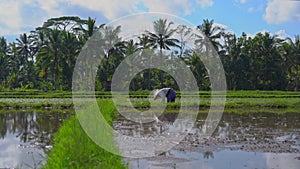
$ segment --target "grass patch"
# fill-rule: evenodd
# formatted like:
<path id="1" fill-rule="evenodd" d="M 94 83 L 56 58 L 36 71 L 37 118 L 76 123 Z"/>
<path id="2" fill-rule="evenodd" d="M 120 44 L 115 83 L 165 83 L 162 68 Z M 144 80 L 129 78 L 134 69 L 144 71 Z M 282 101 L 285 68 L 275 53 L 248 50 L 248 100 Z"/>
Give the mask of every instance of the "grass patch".
<path id="1" fill-rule="evenodd" d="M 288 109 L 293 109 L 300 110 L 300 98 L 228 98 L 226 99 L 225 108 L 233 109 L 236 108 L 253 108 L 257 109 L 262 108 L 268 108 L 285 109 L 290 108 Z M 204 108 L 208 108 L 211 106 L 211 102 L 209 98 L 200 98 L 200 103 L 198 103 L 191 101 L 185 103 L 185 105 L 190 106 L 199 106 L 200 109 Z M 138 109 L 142 109 L 149 108 L 151 103 L 146 100 L 144 101 L 137 100 L 133 100 L 133 106 Z M 174 103 L 168 103 L 167 106 L 168 109 L 176 109 L 180 108 L 181 104 L 179 99 Z M 125 108 L 129 106 L 124 103 L 118 103 L 118 105 L 120 105 L 124 107 Z"/>
<path id="2" fill-rule="evenodd" d="M 94 143 L 86 134 L 81 127 L 77 118 L 78 117 L 72 117 L 70 120 L 66 121 L 63 125 L 55 135 L 55 141 L 53 147 L 53 149 L 49 152 L 49 156 L 45 165 L 43 168 L 45 169 L 62 168 L 74 168 L 78 169 L 85 168 L 94 168 L 96 169 L 101 168 L 120 169 L 124 168 L 128 168 L 125 164 L 123 166 L 122 157 L 112 154 Z M 117 113 L 115 109 L 111 100 L 97 100 L 100 105 L 106 105 L 100 107 L 104 118 L 111 124 L 117 116 Z M 112 145 L 113 143 L 113 138 L 111 137 L 106 139 L 111 141 Z"/>
<path id="3" fill-rule="evenodd" d="M 0 102 L 0 110 L 15 109 L 55 109 L 53 110 L 61 109 L 70 109 L 74 106 L 73 105 L 72 103 L 62 103 L 56 102 L 58 103 L 44 102 L 34 102 L 36 103 L 30 102 L 26 103 L 18 102 Z"/>
<path id="4" fill-rule="evenodd" d="M 22 111 L 22 112 L 24 111 L 30 113 L 42 113 L 49 114 L 56 113 L 67 114 L 74 115 L 74 111 L 71 109 L 24 109 L 26 110 L 22 109 L 23 110 L 17 109 L 8 109 L 10 110 L 4 109 L 0 109 L 0 114 L 11 113 L 17 113 Z"/>
<path id="5" fill-rule="evenodd" d="M 250 90 L 242 90 L 238 91 L 227 91 L 227 93 L 226 97 L 229 98 L 300 98 L 300 92 L 286 91 L 270 91 Z M 72 92 L 70 91 L 55 91 L 47 92 L 36 90 L 31 90 L 27 91 L 12 91 L 0 92 L 0 98 L 72 98 Z M 151 92 L 152 91 L 144 90 L 142 91 L 130 91 L 129 94 L 131 98 L 147 98 Z M 98 98 L 111 98 L 111 92 L 103 91 L 96 91 L 94 95 Z M 201 99 L 202 98 L 210 98 L 211 92 L 209 91 L 199 91 L 198 93 Z M 77 93 L 78 95 L 88 97 L 92 97 L 94 93 L 93 92 L 89 93 L 85 92 L 84 93 L 80 92 L 82 93 Z M 179 98 L 181 97 L 181 93 L 177 90 L 177 97 Z"/>

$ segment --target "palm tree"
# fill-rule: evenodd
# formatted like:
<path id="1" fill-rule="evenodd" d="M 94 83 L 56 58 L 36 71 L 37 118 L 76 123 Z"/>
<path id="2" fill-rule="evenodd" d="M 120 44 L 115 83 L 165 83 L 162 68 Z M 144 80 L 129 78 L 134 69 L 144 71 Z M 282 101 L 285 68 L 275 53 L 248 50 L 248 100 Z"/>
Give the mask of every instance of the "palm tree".
<path id="1" fill-rule="evenodd" d="M 154 33 L 147 31 L 147 33 L 149 36 L 150 43 L 153 49 L 158 48 L 159 48 L 160 52 L 160 66 L 162 67 L 163 60 L 162 59 L 162 51 L 163 49 L 167 50 L 171 50 L 172 47 L 176 47 L 180 48 L 179 44 L 178 46 L 179 40 L 171 37 L 174 34 L 175 30 L 173 29 L 171 29 L 173 22 L 168 22 L 167 19 L 160 19 L 153 22 Z M 163 86 L 163 75 L 161 69 L 160 72 L 160 82 L 162 88 Z"/>
<path id="2" fill-rule="evenodd" d="M 205 19 L 201 25 L 197 26 L 197 27 L 205 36 L 203 40 L 203 37 L 199 40 L 202 44 L 203 42 L 206 47 L 209 47 L 209 42 L 213 45 L 216 51 L 218 51 L 221 47 L 222 46 L 219 41 L 221 37 L 224 32 L 224 29 L 219 26 L 218 26 L 214 24 L 214 20 L 211 20 Z M 208 49 L 209 52 L 212 49 Z"/>
<path id="3" fill-rule="evenodd" d="M 214 156 L 214 155 L 212 151 L 205 151 L 207 152 L 203 152 L 203 158 L 206 159 L 212 158 L 213 160 Z"/>
<path id="4" fill-rule="evenodd" d="M 17 40 L 16 46 L 19 58 L 21 62 L 21 70 L 19 70 L 18 74 L 21 86 L 23 85 L 27 85 L 29 83 L 33 83 L 35 80 L 34 64 L 34 58 L 36 50 L 36 46 L 34 42 L 33 36 L 27 36 L 26 32 L 25 34 L 21 34 L 19 38 Z"/>
<path id="5" fill-rule="evenodd" d="M 292 48 L 292 55 L 293 55 L 291 59 L 294 61 L 292 61 L 294 64 L 296 74 L 295 83 L 296 83 L 295 86 L 295 90 L 298 91 L 299 89 L 299 73 L 300 57 L 300 36 L 298 35 L 295 36 L 295 41 L 294 43 L 291 39 L 290 41 Z"/>
<path id="6" fill-rule="evenodd" d="M 139 50 L 139 47 L 137 43 L 135 43 L 132 39 L 128 41 L 125 41 L 124 44 L 124 53 L 125 57 L 129 56 L 133 54 Z M 136 59 L 131 59 L 131 61 L 132 62 L 127 64 L 131 64 L 132 69 L 134 72 L 135 66 L 136 65 L 140 64 L 136 62 Z M 137 81 L 136 79 L 132 79 L 131 85 L 132 83 L 132 89 L 135 90 L 136 90 L 136 81 Z M 135 55 L 132 56 L 135 57 Z"/>
<path id="7" fill-rule="evenodd" d="M 33 60 L 32 48 L 33 48 L 32 44 L 33 42 L 30 36 L 26 36 L 28 35 L 25 33 L 23 35 L 22 33 L 18 39 L 17 40 L 17 44 L 16 42 L 18 52 L 19 54 L 22 58 L 25 64 L 26 64 L 29 58 L 31 57 L 31 60 Z"/>
<path id="8" fill-rule="evenodd" d="M 74 33 L 69 32 L 65 31 L 62 31 L 61 34 L 61 44 L 62 44 L 60 48 L 62 56 L 61 57 L 60 62 L 62 69 L 63 74 L 62 75 L 62 82 L 63 80 L 65 86 L 64 87 L 68 89 L 71 89 L 71 85 L 72 79 L 71 79 L 75 65 L 77 57 L 79 54 L 80 50 L 83 45 L 84 44 L 80 41 L 79 40 Z"/>
<path id="9" fill-rule="evenodd" d="M 90 37 L 98 30 L 102 28 L 104 28 L 105 24 L 101 24 L 98 28 L 96 25 L 96 20 L 89 17 L 87 21 L 86 19 L 85 23 L 84 21 L 85 25 L 81 25 L 82 28 L 81 29 L 83 30 L 85 39 L 87 40 Z M 83 27 L 86 26 L 86 28 Z"/>
<path id="10" fill-rule="evenodd" d="M 46 75 L 47 78 L 48 69 L 52 75 L 52 79 L 55 89 L 57 89 L 58 85 L 59 78 L 61 65 L 60 66 L 60 62 L 62 58 L 62 53 L 61 47 L 63 46 L 61 42 L 61 31 L 54 29 L 47 33 L 48 41 L 41 49 L 38 56 L 37 60 L 40 60 L 42 69 L 42 72 L 40 72 L 40 76 L 42 76 Z"/>
<path id="11" fill-rule="evenodd" d="M 13 88 L 20 87 L 19 84 L 19 78 L 17 74 L 17 72 L 20 72 L 22 67 L 23 67 L 23 63 L 21 58 L 18 53 L 17 46 L 15 42 L 8 44 L 7 54 L 8 74 L 8 75 L 6 79 L 7 85 L 9 88 Z"/>
<path id="12" fill-rule="evenodd" d="M 201 61 L 199 56 L 195 53 L 191 51 L 186 53 L 184 57 L 181 57 L 186 63 L 192 72 L 198 84 L 199 88 L 203 90 L 207 90 L 209 87 L 209 82 L 207 78 L 205 78 L 209 76 L 207 76 L 207 72 L 202 62 Z"/>
<path id="13" fill-rule="evenodd" d="M 184 53 L 187 43 L 193 35 L 192 32 L 192 28 L 189 28 L 185 25 L 179 25 L 178 27 L 177 25 L 176 32 L 179 36 L 180 45 L 179 43 L 180 48 L 179 48 L 180 50 L 179 55 L 181 58 Z"/>
<path id="14" fill-rule="evenodd" d="M 4 82 L 5 79 L 8 72 L 7 68 L 8 64 L 6 54 L 7 56 L 7 46 L 6 39 L 3 37 L 1 37 L 0 40 L 0 64 L 1 62 L 0 67 L 0 81 L 3 82 Z"/>
<path id="15" fill-rule="evenodd" d="M 261 72 L 262 70 L 263 89 L 267 89 L 268 87 L 274 90 L 275 88 L 279 89 L 279 85 L 283 87 L 282 83 L 285 81 L 283 76 L 282 78 L 282 72 L 285 72 L 281 70 L 281 64 L 283 61 L 281 56 L 279 53 L 278 47 L 281 45 L 282 41 L 283 40 L 279 39 L 277 35 L 270 35 L 270 33 L 266 32 L 265 34 L 259 33 L 255 36 L 258 38 L 259 47 L 258 48 L 259 53 L 262 58 L 262 64 L 263 66 Z"/>
<path id="16" fill-rule="evenodd" d="M 100 38 L 103 40 L 104 51 L 104 55 L 101 62 L 97 75 L 101 82 L 104 84 L 105 90 L 110 90 L 112 77 L 114 71 L 124 58 L 124 54 L 125 46 L 124 41 L 122 41 L 119 35 L 121 31 L 121 27 L 119 26 L 118 26 L 114 28 L 106 26 L 102 28 L 101 27 L 102 31 L 98 35 L 103 37 Z"/>
<path id="17" fill-rule="evenodd" d="M 137 38 L 139 39 L 138 44 L 140 47 L 137 49 L 141 50 L 142 50 L 142 51 L 141 55 L 144 56 L 145 56 L 144 50 L 146 50 L 150 48 L 151 46 L 149 36 L 147 34 L 143 34 Z M 150 84 L 151 75 L 150 63 L 151 63 L 149 60 L 148 65 L 148 76 L 147 74 L 148 79 L 146 83 L 144 84 L 147 84 L 147 89 L 150 90 L 151 88 L 151 82 Z M 149 59 L 151 59 L 150 57 Z"/>

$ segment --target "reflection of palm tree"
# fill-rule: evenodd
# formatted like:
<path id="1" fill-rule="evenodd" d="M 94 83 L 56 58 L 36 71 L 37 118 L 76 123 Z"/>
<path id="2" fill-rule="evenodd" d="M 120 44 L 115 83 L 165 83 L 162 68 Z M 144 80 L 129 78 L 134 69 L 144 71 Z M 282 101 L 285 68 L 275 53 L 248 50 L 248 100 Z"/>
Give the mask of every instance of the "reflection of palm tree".
<path id="1" fill-rule="evenodd" d="M 203 158 L 206 159 L 212 158 L 213 160 L 214 156 L 212 151 L 207 151 L 203 153 Z"/>
<path id="2" fill-rule="evenodd" d="M 162 51 L 163 49 L 170 50 L 172 46 L 173 47 L 179 47 L 177 48 L 181 47 L 178 45 L 179 41 L 178 39 L 172 38 L 172 36 L 175 31 L 175 30 L 170 28 L 173 23 L 174 22 L 167 22 L 167 19 L 160 19 L 158 20 L 153 22 L 154 29 L 154 33 L 148 31 L 147 33 L 148 33 L 151 46 L 154 48 L 159 48 L 160 50 L 160 65 L 162 68 L 162 61 L 163 63 L 162 56 Z M 160 79 L 161 87 L 163 87 L 163 75 L 161 69 L 160 71 Z"/>
<path id="3" fill-rule="evenodd" d="M 7 133 L 12 133 L 21 140 L 19 142 L 30 142 L 35 143 L 33 142 L 45 143 L 42 145 L 48 145 L 53 138 L 53 134 L 57 131 L 62 122 L 61 119 L 66 119 L 66 114 L 56 113 L 51 112 L 51 115 L 47 113 L 40 113 L 20 112 L 12 113 L 6 112 L 8 113 L 0 113 L 0 139 L 5 137 Z"/>
<path id="4" fill-rule="evenodd" d="M 0 130 L 0 138 L 2 139 L 6 136 L 7 128 L 7 121 L 6 123 L 7 118 L 7 114 L 3 113 L 1 113 L 0 116 L 0 127 L 1 125 Z"/>

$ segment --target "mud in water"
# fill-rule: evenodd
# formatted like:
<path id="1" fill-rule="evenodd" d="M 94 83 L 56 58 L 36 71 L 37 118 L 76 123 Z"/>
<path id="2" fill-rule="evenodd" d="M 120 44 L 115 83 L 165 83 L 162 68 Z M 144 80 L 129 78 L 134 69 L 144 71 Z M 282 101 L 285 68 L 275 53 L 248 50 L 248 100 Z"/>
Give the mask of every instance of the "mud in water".
<path id="1" fill-rule="evenodd" d="M 180 143 L 168 152 L 158 154 L 154 157 L 138 159 L 130 159 L 128 158 L 124 161 L 129 163 L 130 168 L 223 168 L 293 168 L 298 169 L 300 165 L 300 113 L 286 113 L 282 114 L 270 113 L 254 113 L 244 114 L 224 113 L 221 121 L 212 136 L 203 138 L 201 133 L 205 128 L 204 124 L 207 114 L 200 112 L 194 127 Z M 114 128 L 125 135 L 137 137 L 151 137 L 167 131 L 176 119 L 177 114 L 170 113 L 165 115 L 160 116 L 158 122 L 149 123 L 145 124 L 135 123 L 122 118 L 114 124 Z"/>

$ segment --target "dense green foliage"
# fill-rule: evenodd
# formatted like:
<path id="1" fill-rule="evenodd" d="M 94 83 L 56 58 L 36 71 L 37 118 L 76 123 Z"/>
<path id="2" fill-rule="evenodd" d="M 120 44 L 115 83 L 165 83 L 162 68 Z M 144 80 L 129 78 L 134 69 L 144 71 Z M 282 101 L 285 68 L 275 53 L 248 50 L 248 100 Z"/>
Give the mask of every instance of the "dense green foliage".
<path id="1" fill-rule="evenodd" d="M 106 151 L 99 146 L 94 143 L 86 134 L 81 127 L 78 118 L 74 117 L 64 123 L 55 136 L 53 148 L 49 153 L 49 156 L 45 165 L 43 168 L 47 169 L 60 168 L 72 168 L 76 169 L 87 168 L 96 168 L 94 169 L 105 168 L 117 169 L 128 168 L 123 165 L 122 158 L 119 156 L 110 153 Z M 100 105 L 105 104 L 105 106 L 101 106 L 101 112 L 106 120 L 110 125 L 116 117 L 116 111 L 113 105 L 113 102 L 108 100 L 98 100 Z M 113 142 L 113 137 L 107 138 Z"/>
<path id="2" fill-rule="evenodd" d="M 75 63 L 80 50 L 87 41 L 97 30 L 101 29 L 106 35 L 110 37 L 111 43 L 116 45 L 106 52 L 101 65 L 99 65 L 96 81 L 96 90 L 109 90 L 113 72 L 121 61 L 127 56 L 137 51 L 144 49 L 157 49 L 161 52 L 164 50 L 172 50 L 172 56 L 170 59 L 182 58 L 190 68 L 197 80 L 200 90 L 210 90 L 210 84 L 207 71 L 196 53 L 185 47 L 184 36 L 188 30 L 183 24 L 174 29 L 171 28 L 172 22 L 162 19 L 153 22 L 154 32 L 145 31 L 141 36 L 134 40 L 121 41 L 121 43 L 114 43 L 120 40 L 119 34 L 121 31 L 121 26 L 114 28 L 108 27 L 104 25 L 97 26 L 94 19 L 89 18 L 86 20 L 76 17 L 60 17 L 47 20 L 43 25 L 28 33 L 21 34 L 15 42 L 7 43 L 4 37 L 0 37 L 0 91 L 14 89 L 38 89 L 47 91 L 50 90 L 71 90 L 72 76 Z M 196 28 L 206 34 L 206 39 L 199 39 L 199 41 L 209 40 L 214 46 L 222 60 L 226 75 L 228 89 L 235 90 L 299 90 L 300 40 L 298 35 L 295 36 L 294 40 L 288 39 L 282 39 L 275 35 L 268 33 L 258 33 L 253 37 L 249 37 L 244 33 L 239 37 L 215 25 L 213 21 L 205 20 Z M 177 85 L 169 74 L 163 72 L 156 69 L 150 69 L 142 71 L 131 81 L 131 90 L 151 90 L 158 87 L 169 86 L 178 89 Z M 174 32 L 180 33 L 184 39 L 177 39 L 173 37 Z"/>

